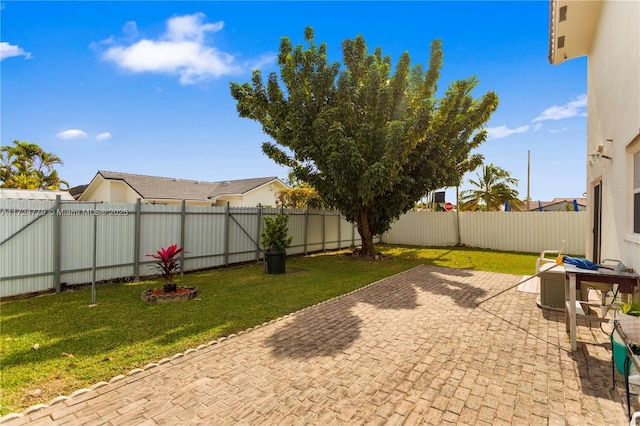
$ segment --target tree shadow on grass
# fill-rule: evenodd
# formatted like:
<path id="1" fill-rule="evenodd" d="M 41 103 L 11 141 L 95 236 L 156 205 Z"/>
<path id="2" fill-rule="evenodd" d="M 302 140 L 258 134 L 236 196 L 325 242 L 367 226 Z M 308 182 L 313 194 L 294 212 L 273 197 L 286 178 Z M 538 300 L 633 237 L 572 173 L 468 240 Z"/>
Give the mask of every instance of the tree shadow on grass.
<path id="1" fill-rule="evenodd" d="M 361 336 L 362 319 L 353 313 L 353 308 L 360 303 L 366 303 L 380 310 L 411 310 L 423 308 L 418 301 L 418 290 L 435 294 L 446 303 L 452 303 L 466 309 L 473 309 L 480 298 L 486 295 L 486 291 L 462 281 L 474 275 L 468 271 L 426 266 L 422 266 L 382 280 L 348 295 L 315 306 L 294 315 L 288 324 L 281 328 L 268 338 L 266 344 L 271 347 L 275 356 L 307 359 L 319 356 L 331 356 L 344 352 Z"/>

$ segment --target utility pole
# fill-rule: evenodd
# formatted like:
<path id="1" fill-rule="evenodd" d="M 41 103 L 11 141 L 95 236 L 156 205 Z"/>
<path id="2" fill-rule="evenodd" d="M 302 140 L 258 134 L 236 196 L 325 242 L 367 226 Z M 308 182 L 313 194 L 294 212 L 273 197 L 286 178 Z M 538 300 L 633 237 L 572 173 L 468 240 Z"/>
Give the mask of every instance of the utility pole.
<path id="1" fill-rule="evenodd" d="M 528 159 L 527 178 L 527 189 L 526 206 L 527 212 L 529 209 L 529 204 L 531 199 L 530 196 L 530 150 L 528 150 Z"/>

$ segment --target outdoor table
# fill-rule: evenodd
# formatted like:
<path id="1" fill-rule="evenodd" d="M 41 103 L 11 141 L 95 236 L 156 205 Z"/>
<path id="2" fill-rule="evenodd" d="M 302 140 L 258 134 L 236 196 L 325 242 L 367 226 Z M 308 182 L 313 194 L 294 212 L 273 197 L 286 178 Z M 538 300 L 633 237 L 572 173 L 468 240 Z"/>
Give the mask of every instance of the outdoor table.
<path id="1" fill-rule="evenodd" d="M 577 327 L 576 323 L 578 318 L 599 321 L 608 321 L 608 320 L 597 317 L 582 314 L 577 316 L 576 295 L 576 290 L 579 289 L 582 282 L 594 282 L 611 285 L 611 289 L 616 283 L 618 286 L 618 291 L 627 294 L 633 294 L 635 287 L 640 286 L 640 277 L 637 273 L 621 272 L 603 268 L 598 268 L 598 270 L 589 270 L 577 268 L 573 265 L 565 265 L 565 296 L 566 304 L 565 315 L 568 316 L 568 326 L 571 344 L 571 350 L 575 351 L 577 348 L 576 335 L 577 337 Z"/>

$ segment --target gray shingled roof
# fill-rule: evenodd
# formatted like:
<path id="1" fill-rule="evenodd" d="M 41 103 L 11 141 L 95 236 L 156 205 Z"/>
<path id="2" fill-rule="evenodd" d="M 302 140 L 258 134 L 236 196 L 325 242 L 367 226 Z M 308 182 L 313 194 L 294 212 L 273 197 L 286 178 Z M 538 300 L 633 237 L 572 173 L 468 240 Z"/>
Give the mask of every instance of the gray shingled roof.
<path id="1" fill-rule="evenodd" d="M 99 175 L 106 179 L 123 181 L 139 194 L 143 199 L 173 199 L 206 200 L 212 199 L 222 195 L 244 194 L 253 189 L 277 179 L 277 177 L 267 177 L 215 182 L 210 182 L 141 175 L 106 171 L 98 171 Z"/>

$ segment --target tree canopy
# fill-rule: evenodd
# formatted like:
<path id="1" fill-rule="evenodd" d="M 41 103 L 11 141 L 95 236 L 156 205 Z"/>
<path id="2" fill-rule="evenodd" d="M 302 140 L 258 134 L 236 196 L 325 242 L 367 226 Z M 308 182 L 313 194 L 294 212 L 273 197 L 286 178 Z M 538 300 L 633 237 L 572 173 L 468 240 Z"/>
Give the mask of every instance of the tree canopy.
<path id="1" fill-rule="evenodd" d="M 287 182 L 289 188 L 280 189 L 275 193 L 277 207 L 301 209 L 307 208 L 320 209 L 324 207 L 322 200 L 316 190 L 306 182 L 300 180 L 293 175 L 293 172 L 289 172 Z"/>
<path id="2" fill-rule="evenodd" d="M 293 46 L 289 38 L 282 37 L 278 56 L 279 76 L 274 72 L 269 74 L 265 84 L 260 70 L 254 70 L 251 83 L 230 83 L 231 94 L 236 101 L 239 115 L 260 122 L 264 132 L 274 140 L 262 144 L 262 151 L 277 163 L 291 168 L 294 176 L 314 187 L 327 206 L 338 209 L 350 221 L 356 224 L 362 240 L 362 255 L 374 256 L 373 236 L 388 230 L 393 220 L 412 208 L 420 197 L 431 190 L 457 185 L 460 179 L 458 170 L 474 149 L 486 140 L 486 132 L 482 128 L 497 107 L 498 97 L 490 91 L 477 100 L 470 94 L 479 82 L 475 77 L 454 81 L 441 97 L 437 96 L 437 84 L 443 60 L 442 43 L 438 39 L 432 42 L 428 67 L 425 71 L 421 64 L 412 66 L 408 52 L 401 55 L 392 74 L 392 60 L 378 47 L 370 54 L 363 37 L 359 35 L 342 43 L 343 63 L 328 61 L 326 43 L 316 45 L 312 28 L 306 27 L 305 32 L 306 48 L 301 45 Z"/>
<path id="3" fill-rule="evenodd" d="M 460 209 L 474 211 L 478 210 L 495 211 L 499 211 L 502 205 L 507 202 L 517 206 L 522 202 L 518 199 L 519 193 L 512 185 L 517 186 L 519 179 L 512 178 L 509 172 L 493 164 L 483 166 L 482 171 L 482 175 L 476 173 L 477 179 L 468 179 L 475 189 L 463 191 L 461 195 L 460 204 Z"/>
<path id="4" fill-rule="evenodd" d="M 68 188 L 68 183 L 59 177 L 55 166 L 63 164 L 62 160 L 55 154 L 44 151 L 41 147 L 34 143 L 14 140 L 12 145 L 0 146 L 0 187 L 6 188 L 29 189 L 35 190 L 39 189 L 56 190 L 61 189 L 61 187 Z"/>

